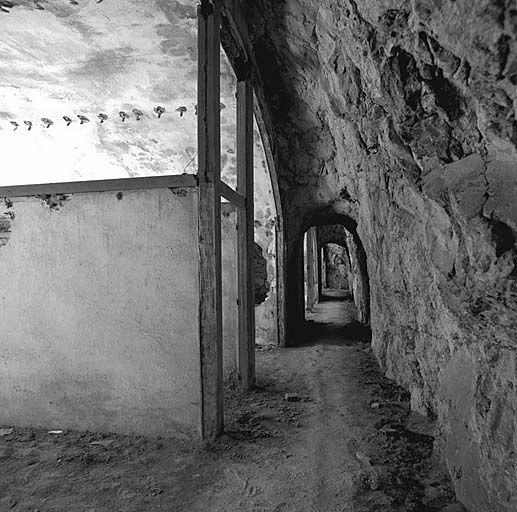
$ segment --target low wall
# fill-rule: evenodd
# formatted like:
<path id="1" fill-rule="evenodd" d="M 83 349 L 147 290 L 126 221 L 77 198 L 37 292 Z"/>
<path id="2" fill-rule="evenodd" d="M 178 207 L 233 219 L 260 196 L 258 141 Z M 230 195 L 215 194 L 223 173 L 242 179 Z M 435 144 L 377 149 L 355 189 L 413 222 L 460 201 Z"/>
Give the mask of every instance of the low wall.
<path id="1" fill-rule="evenodd" d="M 160 188 L 106 192 L 77 193 L 63 196 L 5 198 L 6 212 L 0 223 L 0 277 L 2 284 L 0 307 L 2 326 L 0 334 L 0 423 L 9 425 L 119 432 L 152 435 L 166 435 L 177 430 L 196 431 L 200 425 L 200 385 L 197 192 L 195 188 L 170 189 Z"/>

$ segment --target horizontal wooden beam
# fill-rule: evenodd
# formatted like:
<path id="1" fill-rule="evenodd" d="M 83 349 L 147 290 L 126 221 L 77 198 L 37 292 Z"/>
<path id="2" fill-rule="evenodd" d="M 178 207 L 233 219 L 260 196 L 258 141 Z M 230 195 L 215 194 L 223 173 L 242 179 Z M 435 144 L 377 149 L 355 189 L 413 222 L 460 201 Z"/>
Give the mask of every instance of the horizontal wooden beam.
<path id="1" fill-rule="evenodd" d="M 220 193 L 222 197 L 223 197 L 239 208 L 246 209 L 246 198 L 227 185 L 227 184 L 221 181 L 220 184 Z"/>
<path id="2" fill-rule="evenodd" d="M 20 185 L 0 187 L 0 197 L 19 197 L 52 194 L 65 194 L 131 190 L 165 188 L 179 188 L 196 187 L 198 182 L 196 175 L 188 174 L 174 175 L 116 179 L 67 182 L 59 183 Z"/>

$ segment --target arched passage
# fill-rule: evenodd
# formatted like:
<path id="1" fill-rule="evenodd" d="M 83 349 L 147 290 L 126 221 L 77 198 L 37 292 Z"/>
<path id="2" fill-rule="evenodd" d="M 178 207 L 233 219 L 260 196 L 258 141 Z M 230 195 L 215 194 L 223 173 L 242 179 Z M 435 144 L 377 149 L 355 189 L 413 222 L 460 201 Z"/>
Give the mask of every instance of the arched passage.
<path id="1" fill-rule="evenodd" d="M 357 223 L 350 217 L 343 215 L 316 216 L 301 229 L 297 237 L 293 238 L 292 245 L 288 249 L 286 265 L 286 325 L 287 329 L 286 346 L 297 346 L 301 341 L 301 336 L 305 323 L 305 312 L 306 304 L 313 305 L 319 298 L 321 291 L 321 247 L 328 243 L 336 243 L 346 248 L 350 266 L 351 290 L 357 310 L 357 318 L 359 322 L 366 325 L 370 324 L 370 292 L 366 254 L 363 245 L 357 232 Z M 317 276 L 307 276 L 310 283 L 306 299 L 305 288 L 305 277 L 307 270 L 311 266 L 316 269 Z M 304 256 L 304 240 L 305 232 L 309 234 L 307 246 L 310 248 Z M 310 289 L 317 286 L 318 293 L 314 295 Z M 314 266 L 310 265 L 316 257 L 317 262 Z"/>
<path id="2" fill-rule="evenodd" d="M 366 256 L 362 243 L 356 231 L 351 232 L 343 224 L 334 224 L 330 225 L 321 225 L 317 227 L 318 241 L 318 250 L 320 251 L 323 246 L 330 243 L 336 244 L 345 248 L 348 259 L 348 274 L 350 290 L 352 294 L 356 308 L 359 322 L 366 325 L 370 323 L 370 292 Z"/>
<path id="3" fill-rule="evenodd" d="M 318 248 L 319 269 L 320 275 L 318 295 L 322 297 L 326 290 L 336 290 L 351 291 L 350 270 L 350 262 L 347 247 L 330 241 L 329 243 L 321 244 Z"/>

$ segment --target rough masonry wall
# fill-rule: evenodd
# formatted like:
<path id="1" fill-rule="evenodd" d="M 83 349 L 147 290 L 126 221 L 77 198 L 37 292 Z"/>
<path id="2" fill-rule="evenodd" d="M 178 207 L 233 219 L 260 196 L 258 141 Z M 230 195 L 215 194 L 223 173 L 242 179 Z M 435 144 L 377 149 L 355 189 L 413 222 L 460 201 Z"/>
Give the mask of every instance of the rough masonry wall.
<path id="1" fill-rule="evenodd" d="M 348 256 L 345 248 L 336 244 L 328 244 L 324 246 L 325 270 L 325 282 L 326 288 L 333 289 L 338 289 L 349 290 L 349 269 Z"/>
<path id="2" fill-rule="evenodd" d="M 2 327 L 0 334 L 0 420 L 3 424 L 167 436 L 179 430 L 195 432 L 200 428 L 200 386 L 197 194 L 196 189 L 154 189 L 119 192 L 87 193 L 41 199 L 37 197 L 5 199 L 4 217 L 1 221 L 0 274 L 2 285 L 0 312 Z"/>
<path id="3" fill-rule="evenodd" d="M 247 1 L 250 31 L 262 76 L 263 93 L 272 119 L 269 128 L 275 147 L 286 224 L 288 251 L 292 251 L 306 227 L 338 214 L 357 222 L 357 230 L 365 250 L 371 289 L 371 320 L 374 350 L 386 373 L 410 390 L 413 408 L 437 417 L 440 440 L 458 496 L 474 512 L 517 510 L 517 449 L 517 280 L 515 238 L 517 231 L 517 126 L 516 115 L 517 54 L 516 50 L 517 8 L 514 0 L 321 0 Z"/>
<path id="4" fill-rule="evenodd" d="M 348 264 L 346 270 L 348 277 L 348 285 L 352 294 L 356 309 L 357 319 L 360 323 L 366 324 L 370 324 L 370 290 L 366 257 L 363 246 L 355 233 L 355 235 L 341 224 L 329 224 L 318 226 L 318 243 L 321 245 L 328 243 L 338 244 L 342 247 L 346 248 L 346 260 Z"/>

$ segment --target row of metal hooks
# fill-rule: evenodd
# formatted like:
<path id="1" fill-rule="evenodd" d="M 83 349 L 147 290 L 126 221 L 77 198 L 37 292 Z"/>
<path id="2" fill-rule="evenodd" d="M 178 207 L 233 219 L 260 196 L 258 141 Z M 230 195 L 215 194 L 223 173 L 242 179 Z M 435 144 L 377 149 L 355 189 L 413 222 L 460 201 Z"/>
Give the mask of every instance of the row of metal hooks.
<path id="1" fill-rule="evenodd" d="M 121 122 L 125 122 L 133 117 L 139 122 L 144 116 L 144 111 L 133 107 L 131 114 L 125 111 L 119 110 L 118 117 Z M 162 106 L 157 106 L 153 108 L 153 112 L 159 120 L 167 111 L 166 108 Z M 40 118 L 40 121 L 42 126 L 47 129 L 54 125 L 54 121 L 46 117 Z M 92 122 L 90 118 L 82 114 L 78 114 L 77 116 L 79 124 L 81 125 Z M 104 113 L 100 113 L 96 116 L 100 124 L 105 123 L 110 117 Z M 181 118 L 188 110 L 186 106 L 181 106 L 175 109 L 175 112 L 178 112 Z M 24 120 L 23 123 L 29 132 L 35 125 L 34 121 Z M 66 126 L 70 126 L 74 120 L 68 116 L 63 116 L 62 119 L 66 124 Z M 20 126 L 19 121 L 9 121 L 14 131 L 18 130 Z M 220 103 L 220 111 L 227 107 L 222 103 Z M 197 105 L 194 105 L 194 114 L 197 115 Z"/>
<path id="2" fill-rule="evenodd" d="M 46 129 L 50 128 L 51 126 L 55 124 L 53 120 L 46 117 L 40 119 L 42 126 Z M 83 114 L 77 114 L 77 118 L 80 125 L 86 124 L 91 122 L 91 119 L 87 116 Z M 131 111 L 136 121 L 140 121 L 145 113 L 141 110 L 135 108 Z M 125 122 L 133 116 L 125 111 L 120 111 L 118 114 L 120 121 Z M 157 106 L 153 110 L 159 120 L 166 111 L 165 107 Z M 97 118 L 100 124 L 105 123 L 110 117 L 104 113 L 98 113 Z M 25 120 L 23 122 L 29 132 L 34 127 L 35 123 L 33 121 Z M 66 124 L 66 126 L 70 126 L 74 121 L 71 117 L 65 115 L 61 118 Z M 15 132 L 20 127 L 20 123 L 17 121 L 9 121 Z M 187 111 L 187 107 L 180 107 L 175 111 L 179 111 L 180 117 Z"/>

